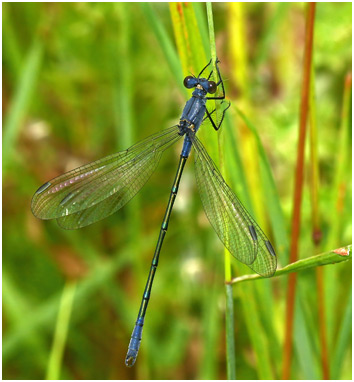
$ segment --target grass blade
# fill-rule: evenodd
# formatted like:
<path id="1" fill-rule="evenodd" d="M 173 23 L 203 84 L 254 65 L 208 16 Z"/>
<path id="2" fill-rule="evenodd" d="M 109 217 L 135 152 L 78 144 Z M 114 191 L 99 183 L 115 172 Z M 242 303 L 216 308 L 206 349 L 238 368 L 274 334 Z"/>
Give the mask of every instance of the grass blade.
<path id="1" fill-rule="evenodd" d="M 352 245 L 348 245 L 347 247 L 337 249 L 314 256 L 303 259 L 290 264 L 276 271 L 273 277 L 281 276 L 287 274 L 294 272 L 297 272 L 314 268 L 319 266 L 330 265 L 346 261 L 351 260 L 352 256 Z M 241 282 L 246 281 L 254 280 L 264 278 L 256 273 L 251 275 L 247 275 L 235 278 L 231 280 L 232 284 Z"/>
<path id="2" fill-rule="evenodd" d="M 340 379 L 346 379 L 346 377 L 341 375 L 345 354 L 348 350 L 348 346 L 350 342 L 351 337 L 352 325 L 352 292 L 350 291 L 347 302 L 346 307 L 341 324 L 337 342 L 334 349 L 333 356 L 331 364 L 331 379 L 335 380 Z"/>
<path id="3" fill-rule="evenodd" d="M 198 27 L 203 45 L 204 49 L 205 56 L 207 57 L 209 54 L 210 49 L 209 42 L 208 29 L 207 25 L 205 12 L 204 3 L 194 2 L 190 3 L 193 5 L 196 21 L 197 20 Z"/>
<path id="4" fill-rule="evenodd" d="M 152 7 L 151 3 L 139 3 L 155 35 L 165 55 L 166 59 L 171 71 L 174 75 L 178 79 L 182 77 L 182 73 L 180 63 L 172 42 L 168 37 L 169 35 L 165 29 L 159 18 L 156 14 Z M 179 83 L 180 81 L 178 83 L 185 92 L 184 85 Z"/>
<path id="5" fill-rule="evenodd" d="M 182 6 L 181 3 L 169 3 L 169 5 L 172 22 L 178 52 L 182 67 L 183 74 L 188 73 L 190 69 L 189 65 L 190 61 L 188 55 L 187 43 L 186 38 L 185 24 Z M 182 78 L 182 72 L 181 75 Z"/>
<path id="6" fill-rule="evenodd" d="M 55 330 L 54 338 L 52 347 L 49 359 L 46 377 L 47 380 L 56 380 L 60 379 L 60 370 L 68 332 L 69 328 L 70 319 L 76 288 L 76 282 L 67 282 L 64 288 L 61 299 L 60 304 Z"/>
<path id="7" fill-rule="evenodd" d="M 315 360 L 315 353 L 312 348 L 310 339 L 311 335 L 310 331 L 308 328 L 307 322 L 302 303 L 304 295 L 300 287 L 296 294 L 295 303 L 295 313 L 294 311 L 295 318 L 294 331 L 296 332 L 296 336 L 294 336 L 294 344 L 296 351 L 297 357 L 301 371 L 304 376 L 303 379 L 310 380 L 319 379 L 319 374 L 316 369 Z"/>
<path id="8" fill-rule="evenodd" d="M 231 285 L 225 285 L 226 299 L 225 325 L 226 331 L 226 353 L 227 375 L 228 379 L 232 380 L 236 379 L 236 360 L 235 343 L 234 334 L 235 330 L 234 323 L 234 313 L 233 290 Z M 230 256 L 230 254 L 225 254 L 225 257 Z M 225 262 L 226 265 L 226 259 Z"/>
<path id="9" fill-rule="evenodd" d="M 40 40 L 36 39 L 33 43 L 25 62 L 22 74 L 17 85 L 11 106 L 4 123 L 3 150 L 3 172 L 6 173 L 14 154 L 15 150 L 16 141 L 20 132 L 21 124 L 33 98 L 32 96 L 36 88 L 35 84 L 37 80 L 43 54 L 43 46 Z"/>
<path id="10" fill-rule="evenodd" d="M 234 322 L 234 312 L 233 291 L 231 285 L 225 285 L 226 299 L 226 352 L 227 374 L 228 379 L 232 380 L 236 379 L 236 363 L 235 342 L 234 335 L 235 331 Z M 214 29 L 212 6 L 212 3 L 208 2 L 206 4 L 210 43 L 212 66 L 213 64 L 214 81 L 216 78 L 216 73 L 217 73 L 215 65 L 217 56 L 216 51 Z M 225 247 L 224 251 L 225 267 L 224 265 L 225 281 L 227 284 L 231 279 L 231 256 L 228 250 Z M 222 138 L 224 134 L 218 134 L 218 146 L 220 170 L 223 175 L 225 175 L 224 162 L 224 147 Z M 215 103 L 215 109 L 216 107 L 216 101 Z"/>
<path id="11" fill-rule="evenodd" d="M 5 2 L 2 9 L 3 11 L 3 26 L 2 24 L 3 30 L 7 32 L 3 34 L 3 56 L 4 62 L 6 62 L 11 72 L 12 79 L 17 80 L 21 72 L 21 68 L 22 56 L 20 48 L 18 43 L 17 36 L 15 35 L 9 10 L 9 7 Z"/>
<path id="12" fill-rule="evenodd" d="M 237 106 L 233 105 L 233 107 L 236 111 L 238 115 L 252 133 L 254 135 L 260 159 L 260 163 L 263 188 L 267 202 L 268 213 L 272 228 L 272 232 L 274 236 L 276 245 L 277 253 L 281 261 L 285 263 L 288 262 L 289 241 L 286 226 L 286 222 L 281 208 L 279 195 L 275 183 L 274 178 L 271 171 L 271 167 L 257 130 L 255 127 L 245 115 Z"/>
<path id="13" fill-rule="evenodd" d="M 351 205 L 346 205 L 346 199 L 350 193 L 350 189 L 348 183 L 348 176 L 351 172 L 351 157 L 350 153 L 351 141 L 351 116 L 352 76 L 350 72 L 345 78 L 343 96 L 340 125 L 339 130 L 338 146 L 336 148 L 334 174 L 334 179 L 331 187 L 332 191 L 330 198 L 330 210 L 336 217 L 330 225 L 330 232 L 324 239 L 324 246 L 328 248 L 334 247 L 343 244 L 343 239 L 344 217 L 347 209 L 351 210 Z M 329 348 L 333 348 L 335 342 L 336 330 L 335 315 L 336 317 L 338 295 L 339 291 L 339 276 L 330 269 L 325 273 L 326 283 L 325 287 L 326 307 L 326 317 L 328 317 L 327 332 Z"/>

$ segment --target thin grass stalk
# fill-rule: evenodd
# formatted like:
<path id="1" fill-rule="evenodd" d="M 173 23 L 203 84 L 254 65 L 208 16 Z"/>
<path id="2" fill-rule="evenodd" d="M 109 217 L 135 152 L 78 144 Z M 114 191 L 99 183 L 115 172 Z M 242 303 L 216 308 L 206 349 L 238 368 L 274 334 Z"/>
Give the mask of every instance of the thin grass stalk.
<path id="1" fill-rule="evenodd" d="M 72 281 L 68 281 L 64 287 L 61 299 L 60 304 L 55 330 L 54 338 L 49 358 L 48 366 L 46 376 L 46 380 L 56 380 L 60 379 L 60 372 L 62 364 L 63 355 L 67 338 L 72 308 L 76 290 L 77 283 Z"/>
<path id="2" fill-rule="evenodd" d="M 306 23 L 303 74 L 303 78 L 300 110 L 299 133 L 297 160 L 295 174 L 295 184 L 293 204 L 292 231 L 291 237 L 290 258 L 291 263 L 296 262 L 298 258 L 298 248 L 300 232 L 301 218 L 301 209 L 302 193 L 304 173 L 304 156 L 305 150 L 306 128 L 308 116 L 312 54 L 315 11 L 315 3 L 309 3 L 307 9 L 307 16 Z M 296 273 L 292 273 L 289 277 L 288 284 L 286 314 L 285 323 L 286 321 L 282 375 L 282 379 L 290 379 L 291 371 L 291 364 L 293 341 L 294 311 L 295 303 L 296 279 Z"/>
<path id="3" fill-rule="evenodd" d="M 211 1 L 206 3 L 208 25 L 209 29 L 210 52 L 212 68 L 213 72 L 212 79 L 217 83 L 218 81 L 216 65 L 217 56 L 216 49 L 215 34 L 213 20 L 212 5 Z M 219 163 L 221 171 L 223 172 L 224 160 L 224 151 L 222 150 L 223 144 L 223 137 L 222 130 L 218 130 L 218 147 Z M 215 118 L 217 122 L 219 120 L 220 110 L 220 103 L 215 100 L 211 109 L 215 109 Z"/>
<path id="4" fill-rule="evenodd" d="M 228 250 L 225 247 L 224 252 L 225 290 L 226 294 L 226 354 L 227 374 L 227 378 L 232 380 L 236 379 L 236 363 L 235 342 L 234 335 L 235 331 L 234 324 L 234 312 L 233 289 L 229 282 L 232 276 L 231 271 L 231 256 Z M 215 40 L 215 36 L 213 18 L 212 3 L 207 1 L 206 5 L 211 53 L 211 58 L 213 67 L 214 81 L 216 78 L 216 73 L 217 73 L 215 64 L 217 58 Z M 218 138 L 219 164 L 221 173 L 225 176 L 223 149 L 224 148 L 223 141 L 223 133 L 219 131 Z M 216 114 L 217 112 L 217 106 L 215 101 Z"/>
<path id="5" fill-rule="evenodd" d="M 312 241 L 313 239 L 315 254 L 319 250 L 322 234 L 320 226 L 319 203 L 319 171 L 318 152 L 317 119 L 316 121 L 315 80 L 314 66 L 312 63 L 311 68 L 310 104 L 309 102 L 310 124 L 310 188 L 311 198 L 312 220 Z M 330 376 L 329 370 L 328 351 L 326 333 L 325 299 L 324 294 L 324 290 L 323 269 L 319 267 L 316 270 L 316 277 L 318 301 L 318 324 L 320 343 L 320 347 L 322 371 L 322 378 L 328 380 Z"/>

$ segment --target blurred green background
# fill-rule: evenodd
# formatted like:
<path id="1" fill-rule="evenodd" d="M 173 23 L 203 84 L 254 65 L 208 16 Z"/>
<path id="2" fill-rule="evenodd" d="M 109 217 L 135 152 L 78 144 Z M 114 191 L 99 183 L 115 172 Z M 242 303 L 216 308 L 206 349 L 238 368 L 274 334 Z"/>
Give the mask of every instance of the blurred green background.
<path id="1" fill-rule="evenodd" d="M 142 345 L 136 365 L 131 370 L 125 367 L 124 360 L 178 161 L 180 145 L 165 153 L 156 172 L 138 195 L 118 213 L 89 227 L 76 231 L 64 231 L 53 221 L 40 221 L 31 214 L 30 205 L 32 195 L 42 183 L 73 168 L 126 148 L 141 139 L 176 123 L 189 94 L 181 86 L 187 70 L 176 40 L 178 26 L 170 13 L 182 8 L 197 20 L 189 39 L 199 35 L 204 56 L 198 56 L 201 63 L 210 58 L 205 7 L 203 3 L 176 5 L 164 3 L 3 3 L 3 379 L 39 379 L 56 377 L 66 379 L 226 379 L 224 262 L 222 245 L 205 217 L 196 187 L 193 171 L 193 156 L 187 163 L 163 248 L 145 324 Z M 306 5 L 299 3 L 213 3 L 217 52 L 228 98 L 233 104 L 223 128 L 227 181 L 270 237 L 277 251 L 281 267 L 288 263 L 302 73 Z M 351 70 L 352 46 L 352 3 L 318 3 L 316 12 L 314 44 L 314 81 L 320 178 L 319 205 L 322 241 L 316 249 L 312 242 L 308 143 L 307 148 L 299 257 L 304 258 L 351 243 L 351 110 L 343 109 L 346 76 Z M 234 285 L 236 369 L 238 379 L 280 379 L 284 338 L 287 277 Z M 326 326 L 331 378 L 351 379 L 351 262 L 324 267 Z M 315 269 L 299 273 L 296 306 L 292 379 L 322 379 L 317 286 Z M 249 128 L 237 115 L 236 105 L 256 128 L 267 156 L 275 187 L 269 200 L 269 189 L 263 182 L 260 156 Z M 215 160 L 217 135 L 211 128 L 199 134 Z M 252 272 L 232 259 L 233 277 Z"/>

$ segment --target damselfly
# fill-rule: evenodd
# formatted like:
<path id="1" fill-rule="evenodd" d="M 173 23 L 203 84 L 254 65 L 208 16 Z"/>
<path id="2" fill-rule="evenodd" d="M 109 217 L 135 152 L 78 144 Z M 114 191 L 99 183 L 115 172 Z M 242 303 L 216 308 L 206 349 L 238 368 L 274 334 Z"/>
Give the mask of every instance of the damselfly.
<path id="1" fill-rule="evenodd" d="M 161 249 L 185 164 L 193 146 L 195 153 L 195 171 L 197 183 L 205 212 L 212 226 L 225 246 L 234 257 L 261 275 L 268 277 L 274 274 L 277 262 L 275 252 L 269 240 L 226 183 L 202 144 L 196 134 L 203 122 L 209 121 L 216 131 L 220 128 L 230 103 L 222 110 L 219 120 L 212 117 L 215 110 L 209 112 L 206 107 L 207 99 L 223 103 L 225 98 L 225 92 L 217 61 L 215 65 L 217 72 L 217 83 L 211 80 L 212 70 L 207 78 L 200 77 L 210 65 L 211 61 L 204 67 L 197 77 L 188 75 L 184 80 L 184 87 L 194 90 L 191 98 L 187 101 L 178 124 L 151 136 L 128 149 L 70 171 L 42 185 L 33 196 L 31 207 L 34 215 L 42 219 L 57 219 L 58 224 L 65 229 L 76 229 L 96 222 L 116 212 L 137 194 L 156 168 L 162 153 L 169 147 L 184 137 L 183 145 L 177 170 L 156 247 L 135 326 L 131 337 L 125 362 L 127 366 L 132 366 L 136 360 L 141 341 L 143 325 Z M 206 96 L 215 93 L 220 85 L 221 96 Z"/>

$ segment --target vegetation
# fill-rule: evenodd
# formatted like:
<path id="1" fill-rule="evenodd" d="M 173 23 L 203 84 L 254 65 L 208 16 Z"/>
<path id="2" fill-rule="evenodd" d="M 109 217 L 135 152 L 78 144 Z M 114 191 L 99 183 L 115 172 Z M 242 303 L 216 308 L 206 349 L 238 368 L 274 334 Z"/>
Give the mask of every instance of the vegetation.
<path id="1" fill-rule="evenodd" d="M 292 379 L 351 379 L 351 245 L 351 144 L 351 3 L 317 3 L 314 19 L 314 35 L 308 32 L 308 3 L 212 3 L 206 11 L 205 3 L 3 3 L 3 379 L 279 379 L 285 376 Z M 278 255 L 278 268 L 288 266 L 294 243 L 297 247 L 295 262 L 271 279 L 253 279 L 250 269 L 227 255 L 204 214 L 194 179 L 193 154 L 186 167 L 162 252 L 146 320 L 142 344 L 136 366 L 126 369 L 124 360 L 178 161 L 180 146 L 172 148 L 162 158 L 159 167 L 142 191 L 122 210 L 101 222 L 77 231 L 64 231 L 53 221 L 39 221 L 30 212 L 31 195 L 44 182 L 72 168 L 126 148 L 141 139 L 176 123 L 189 93 L 183 86 L 183 79 L 189 72 L 196 73 L 216 54 L 220 60 L 227 96 L 232 104 L 220 133 L 205 125 L 199 135 L 229 184 L 271 239 Z M 303 177 L 296 167 L 301 103 L 307 115 Z M 308 79 L 304 75 L 305 39 L 314 38 Z M 300 212 L 298 239 L 291 241 L 295 210 Z M 288 299 L 288 274 L 297 274 L 293 298 Z M 302 203 L 293 199 L 296 178 L 301 178 Z M 308 108 L 301 93 L 305 86 L 309 92 Z M 294 327 L 289 331 L 288 318 L 293 317 Z M 332 251 L 338 247 L 346 247 L 336 255 Z"/>

